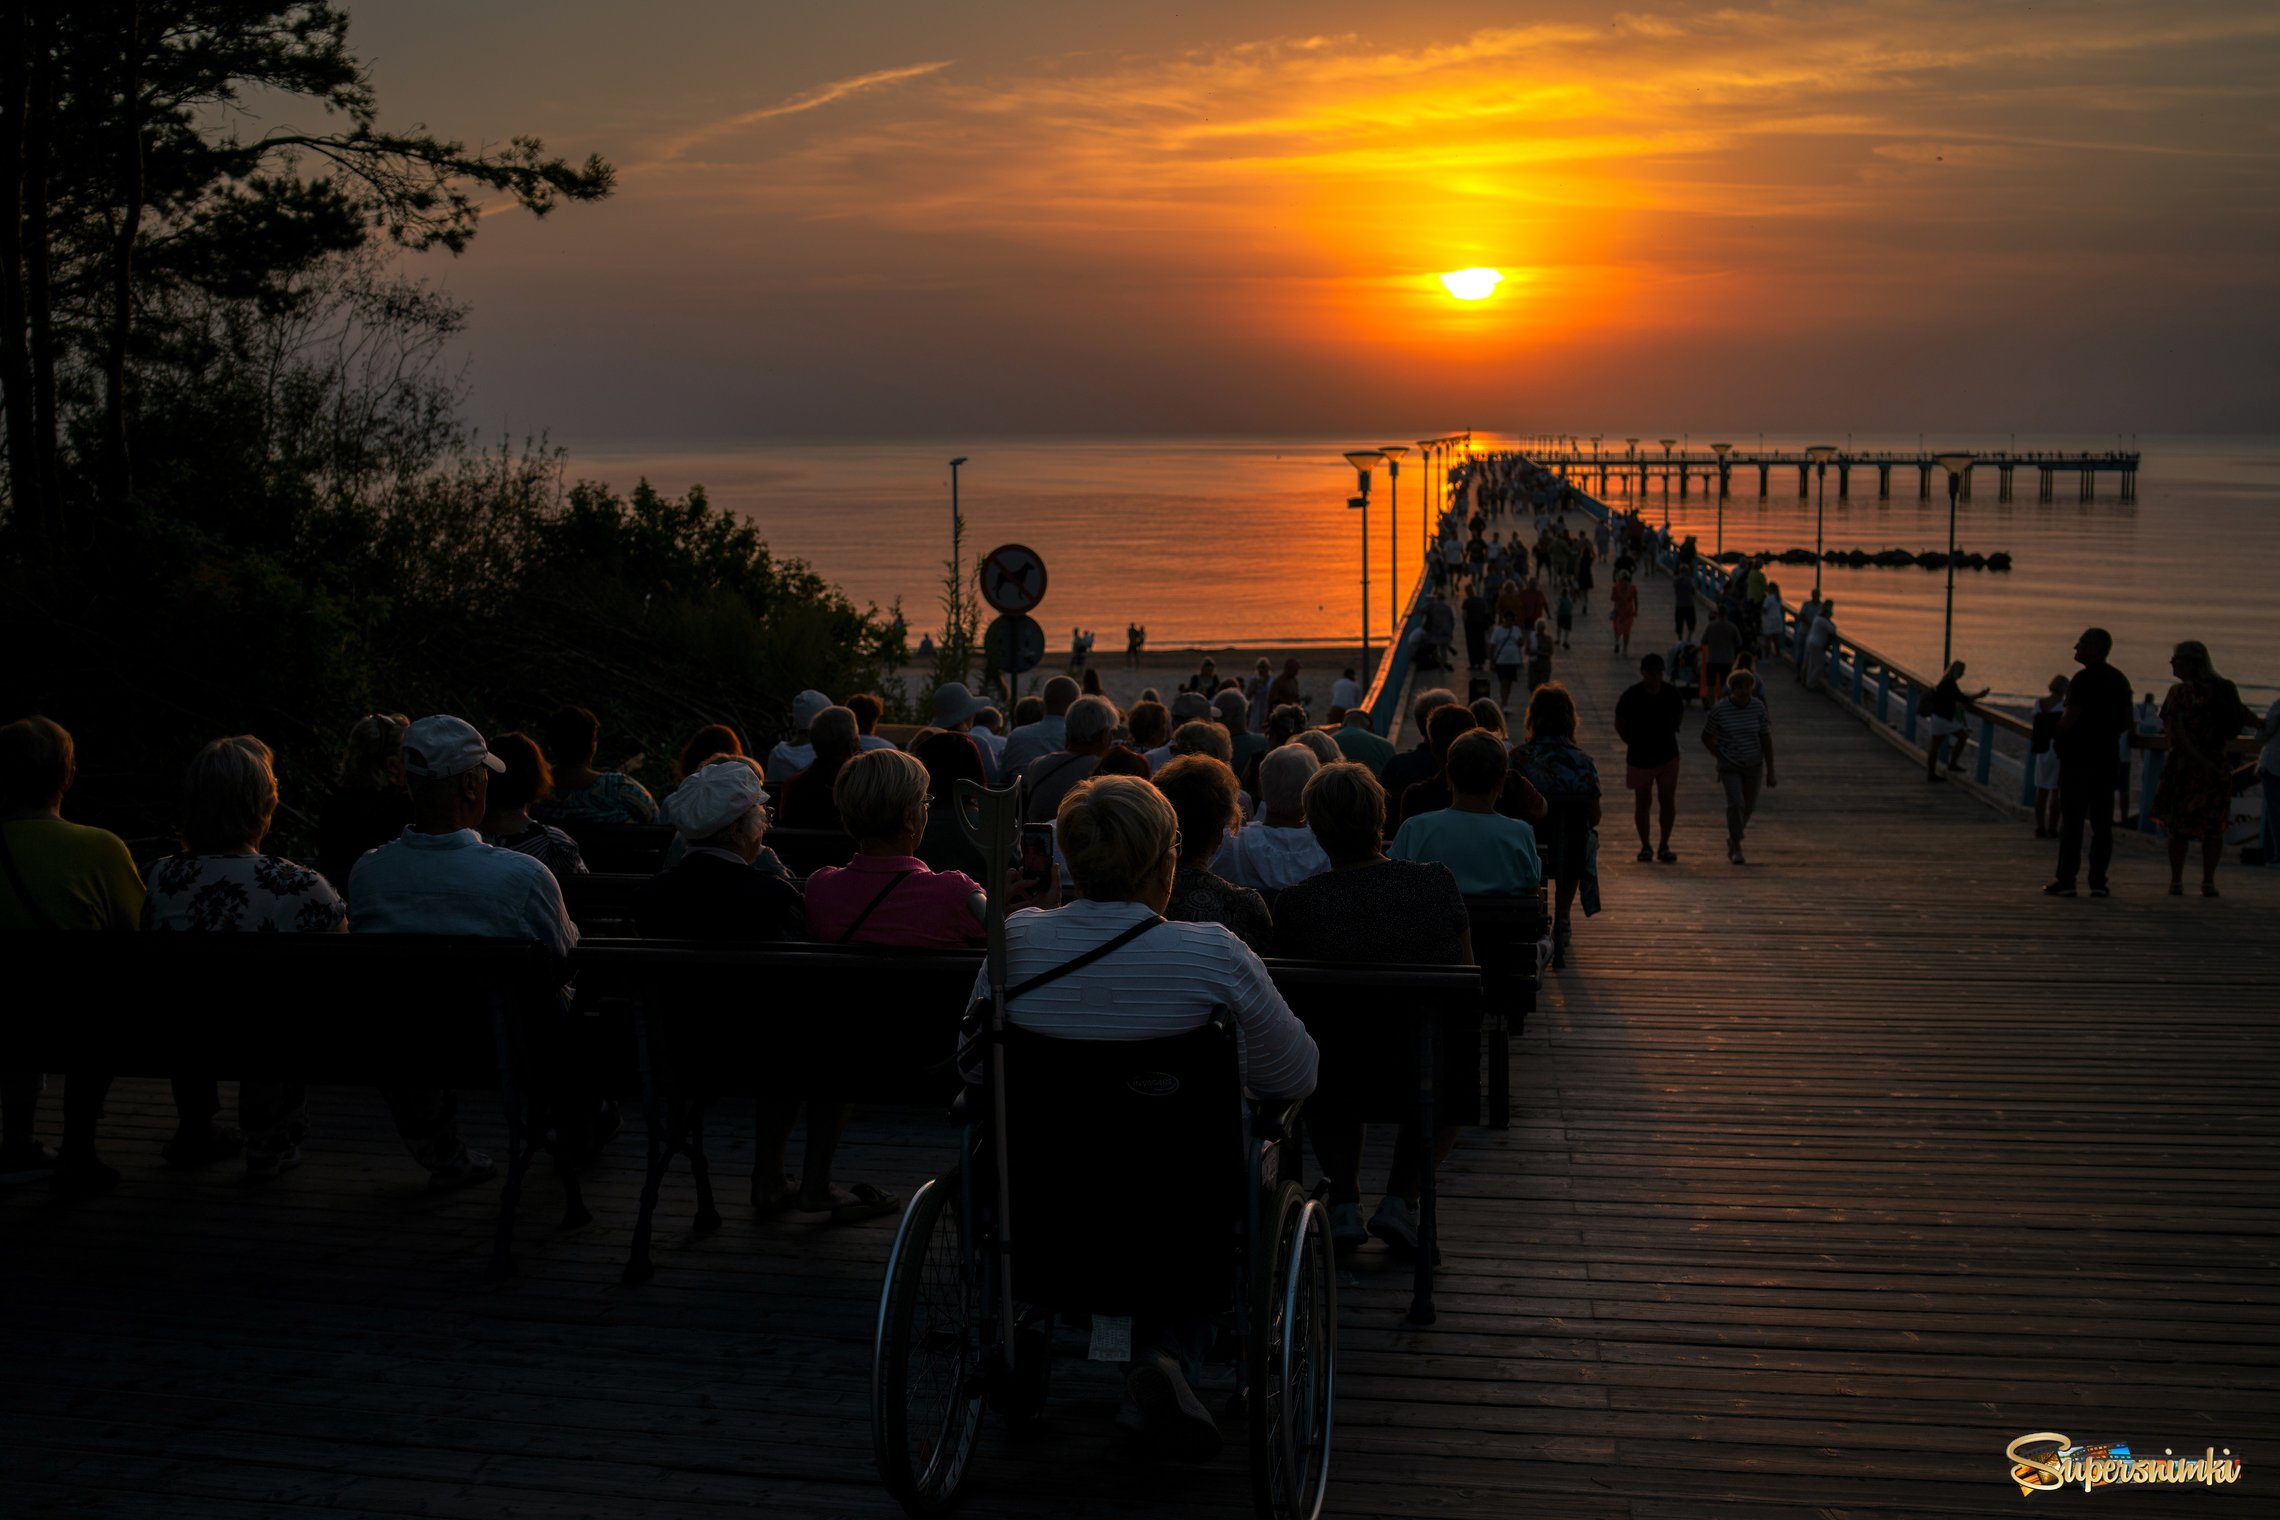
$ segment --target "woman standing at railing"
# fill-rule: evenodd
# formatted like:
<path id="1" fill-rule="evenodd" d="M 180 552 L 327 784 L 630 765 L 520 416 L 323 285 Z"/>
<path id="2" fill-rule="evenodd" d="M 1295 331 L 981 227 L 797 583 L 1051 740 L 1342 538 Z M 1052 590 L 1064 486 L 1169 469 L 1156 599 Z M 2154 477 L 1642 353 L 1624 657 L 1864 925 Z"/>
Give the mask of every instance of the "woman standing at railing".
<path id="1" fill-rule="evenodd" d="M 2176 644 L 2170 666 L 2178 679 L 2159 709 L 2170 750 L 2154 797 L 2152 817 L 2168 829 L 2169 895 L 2183 895 L 2182 875 L 2190 841 L 2197 837 L 2201 841 L 2202 896 L 2218 897 L 2215 872 L 2231 810 L 2231 765 L 2225 749 L 2232 739 L 2257 720 L 2241 701 L 2236 685 L 2215 673 L 2206 645 L 2196 640 Z"/>

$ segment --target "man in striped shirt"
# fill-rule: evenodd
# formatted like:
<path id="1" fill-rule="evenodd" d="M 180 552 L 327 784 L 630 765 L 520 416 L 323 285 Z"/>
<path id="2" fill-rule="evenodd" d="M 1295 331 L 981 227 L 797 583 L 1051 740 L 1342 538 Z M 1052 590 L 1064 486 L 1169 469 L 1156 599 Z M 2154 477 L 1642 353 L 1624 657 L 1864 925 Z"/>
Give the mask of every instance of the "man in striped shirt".
<path id="1" fill-rule="evenodd" d="M 1163 922 L 1177 866 L 1178 832 L 1172 806 L 1149 782 L 1133 777 L 1110 776 L 1081 781 L 1061 803 L 1056 818 L 1060 848 L 1082 897 L 1059 910 L 1021 910 L 1005 920 L 1007 986 L 1039 979 L 1121 938 L 1110 952 L 1026 991 L 1006 1008 L 1009 1024 L 1060 1038 L 1130 1041 L 1184 1033 L 1204 1025 L 1219 1006 L 1233 1013 L 1241 1079 L 1252 1096 L 1283 1101 L 1304 1097 L 1315 1088 L 1318 1058 L 1316 1044 L 1275 988 L 1261 960 L 1219 923 Z M 1168 1316 L 1135 1317 L 1125 1415 L 1161 1450 L 1205 1460 L 1219 1448 L 1217 1425 L 1193 1392 L 1204 1327 Z M 960 1045 L 960 1066 L 970 1082 L 979 1078 L 983 1047 L 977 1030 Z M 977 979 L 974 997 L 985 1001 L 990 994 L 986 969 Z"/>

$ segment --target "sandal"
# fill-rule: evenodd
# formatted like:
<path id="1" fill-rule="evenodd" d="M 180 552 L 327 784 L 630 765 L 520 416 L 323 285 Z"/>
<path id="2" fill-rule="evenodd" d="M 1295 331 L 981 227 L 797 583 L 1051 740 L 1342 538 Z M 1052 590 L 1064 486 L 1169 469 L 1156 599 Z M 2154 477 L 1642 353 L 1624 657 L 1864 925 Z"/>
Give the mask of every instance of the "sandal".
<path id="1" fill-rule="evenodd" d="M 768 1194 L 763 1194 L 759 1178 L 755 1177 L 749 1196 L 756 1218 L 768 1218 L 783 1214 L 791 1209 L 797 1198 L 800 1180 L 789 1174 L 783 1174 L 779 1188 Z"/>
<path id="2" fill-rule="evenodd" d="M 867 1183 L 856 1183 L 847 1188 L 852 1200 L 839 1202 L 830 1209 L 831 1221 L 834 1225 L 856 1224 L 898 1213 L 903 1205 L 898 1197 Z"/>

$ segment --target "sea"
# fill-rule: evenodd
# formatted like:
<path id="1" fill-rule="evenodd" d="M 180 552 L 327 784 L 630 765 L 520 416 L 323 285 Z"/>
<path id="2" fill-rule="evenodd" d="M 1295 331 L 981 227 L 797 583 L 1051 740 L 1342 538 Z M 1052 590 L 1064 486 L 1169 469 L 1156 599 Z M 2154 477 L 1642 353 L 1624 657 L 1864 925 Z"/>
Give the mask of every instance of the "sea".
<path id="1" fill-rule="evenodd" d="M 913 638 L 937 626 L 951 544 L 951 459 L 957 456 L 963 567 L 1002 545 L 1025 545 L 1046 564 L 1047 591 L 1035 614 L 1055 652 L 1080 628 L 1096 633 L 1101 654 L 1122 650 L 1127 624 L 1145 627 L 1149 648 L 1298 650 L 1356 646 L 1364 624 L 1363 541 L 1367 516 L 1370 630 L 1379 645 L 1416 584 L 1434 487 L 1414 446 L 1395 479 L 1376 471 L 1366 514 L 1349 506 L 1357 481 L 1342 452 L 1382 444 L 1346 438 L 1035 438 L 731 440 L 699 447 L 570 447 L 569 474 L 627 490 L 641 477 L 671 495 L 701 484 L 712 502 L 754 522 L 776 554 L 802 560 L 862 604 L 902 608 Z M 2142 456 L 2135 502 L 2121 500 L 2119 477 L 2102 477 L 2086 503 L 2070 474 L 2056 478 L 2056 501 L 2037 502 L 2035 472 L 2019 470 L 2015 501 L 1998 503 L 1994 471 L 1980 470 L 1956 520 L 1959 550 L 2011 555 L 2010 571 L 1958 571 L 1953 625 L 1956 656 L 2006 705 L 2021 706 L 2067 670 L 2074 636 L 2093 623 L 2115 633 L 2115 662 L 2143 692 L 2164 690 L 2173 643 L 2198 638 L 2259 710 L 2280 693 L 2280 623 L 2273 586 L 2280 561 L 2280 436 L 1948 435 L 1922 438 L 1935 451 L 2136 449 Z M 1907 667 L 1936 670 L 1942 644 L 1944 575 L 1916 567 L 1829 567 L 1822 574 L 1843 632 Z M 1684 501 L 1655 482 L 1637 504 L 1709 550 L 1774 551 L 1814 544 L 1815 499 L 1798 497 L 1795 471 L 1776 470 L 1761 500 L 1754 470 L 1739 470 L 1724 504 L 1697 484 Z M 1833 468 L 1822 508 L 1824 544 L 1839 549 L 1946 550 L 1949 514 L 1943 481 L 1921 502 L 1913 468 L 1899 467 L 1888 500 L 1877 500 L 1874 469 L 1855 470 L 1851 500 L 1840 502 Z M 1736 438 L 1738 451 L 1833 442 L 1860 451 L 1918 451 L 1918 434 Z M 1773 570 L 1793 604 L 1810 585 L 1810 565 Z M 1605 618 L 1604 589 L 1578 628 L 1579 646 Z M 1477 449 L 1524 446 L 1517 436 L 1473 431 Z M 1633 504 L 1618 481 L 1608 497 L 1617 508 Z"/>

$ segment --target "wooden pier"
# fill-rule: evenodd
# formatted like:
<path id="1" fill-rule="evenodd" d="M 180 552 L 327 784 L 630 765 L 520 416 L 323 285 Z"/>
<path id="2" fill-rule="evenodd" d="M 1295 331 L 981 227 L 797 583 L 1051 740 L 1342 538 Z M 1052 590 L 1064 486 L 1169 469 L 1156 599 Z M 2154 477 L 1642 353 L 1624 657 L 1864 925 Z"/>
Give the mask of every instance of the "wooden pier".
<path id="1" fill-rule="evenodd" d="M 1619 452 L 1571 449 L 1529 450 L 1529 459 L 1603 498 L 1615 487 L 1642 499 L 1658 481 L 1664 494 L 1686 499 L 1696 484 L 1722 498 L 1732 497 L 1735 474 L 1755 470 L 1758 498 L 1769 498 L 1776 476 L 1794 471 L 1799 498 L 1812 494 L 1816 484 L 1833 475 L 1837 500 L 1850 500 L 1854 471 L 1875 471 L 1878 500 L 1890 500 L 1894 473 L 1914 471 L 1918 500 L 1930 500 L 1945 474 L 1938 453 L 1835 450 L 1824 460 L 1805 450 L 1671 452 L 1644 445 Z M 1961 478 L 1961 498 L 1971 500 L 1973 476 L 1984 470 L 1995 472 L 1998 502 L 2014 501 L 2016 472 L 2030 469 L 2036 473 L 2038 502 L 2055 501 L 2058 476 L 2072 476 L 2079 501 L 2096 500 L 2096 481 L 2101 474 L 2115 478 L 2120 502 L 2135 502 L 2141 455 L 2138 451 L 2064 452 L 2004 450 L 1973 455 Z"/>
<path id="2" fill-rule="evenodd" d="M 1611 708 L 1633 664 L 1608 655 L 1603 590 L 1554 672 L 1574 690 L 1610 796 L 1601 854 L 1605 901 L 1513 1051 L 1514 1127 L 1466 1133 L 1446 1170 L 1440 1324 L 1402 1330 L 1408 1276 L 1370 1246 L 1343 1277 L 1339 1434 L 1329 1513 L 1440 1518 L 2017 1515 L 2003 1447 L 2026 1432 L 2248 1458 L 2242 1491 L 2053 1496 L 2113 1514 L 2237 1513 L 2270 1483 L 2280 1378 L 2280 873 L 2225 867 L 2221 900 L 2167 899 L 2152 843 L 2121 837 L 2112 901 L 2042 899 L 2053 848 L 1864 733 L 1855 717 L 1772 673 L 1780 780 L 1750 831 L 1748 868 L 1732 868 L 1690 719 L 1675 866 L 1634 865 Z M 755 1221 L 735 1202 L 718 1237 L 685 1241 L 686 1181 L 670 1187 L 655 1282 L 619 1285 L 639 1174 L 637 1139 L 620 1140 L 589 1189 L 597 1224 L 549 1236 L 549 1190 L 532 1188 L 519 1281 L 482 1285 L 493 1191 L 429 1196 L 369 1091 L 321 1091 L 307 1165 L 271 1186 L 248 1186 L 229 1167 L 173 1174 L 157 1158 L 172 1115 L 164 1084 L 134 1081 L 116 1090 L 104 1138 L 127 1180 L 112 1197 L 56 1211 L 36 1186 L 0 1192 L 0 1515 L 206 1520 L 307 1513 L 663 1520 L 719 1514 L 883 1518 L 866 1425 L 870 1332 L 889 1229 Z M 1247 1515 L 1240 1450 L 1193 1471 L 1134 1466 L 1111 1423 L 1116 1381 L 1076 1352 L 1060 1369 L 1049 1427 L 1020 1442 L 991 1426 L 966 1516 Z M 839 1171 L 904 1193 L 949 1157 L 950 1135 L 929 1114 L 859 1115 Z M 1648 580 L 1637 647 L 1668 641 L 1668 581 Z M 749 1160 L 749 1110 L 725 1114 L 730 1178 Z"/>

